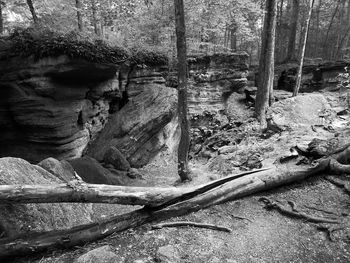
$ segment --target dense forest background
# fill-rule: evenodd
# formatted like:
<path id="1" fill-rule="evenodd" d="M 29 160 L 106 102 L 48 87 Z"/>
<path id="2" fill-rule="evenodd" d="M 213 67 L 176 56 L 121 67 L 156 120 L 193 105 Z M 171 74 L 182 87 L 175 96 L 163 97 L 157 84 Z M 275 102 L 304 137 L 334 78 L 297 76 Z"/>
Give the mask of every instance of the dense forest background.
<path id="1" fill-rule="evenodd" d="M 7 0 L 0 2 L 0 33 L 7 35 L 17 28 L 35 25 L 67 33 L 74 31 L 79 31 L 86 35 L 103 39 L 113 44 L 128 46 L 139 46 L 154 47 L 167 53 L 171 57 L 175 57 L 176 49 L 174 8 L 172 0 L 26 0 Z M 250 56 L 250 64 L 257 65 L 260 50 L 265 0 L 186 0 L 185 5 L 188 50 L 189 54 L 246 51 Z M 345 58 L 349 57 L 350 19 L 350 0 L 315 0 L 311 19 L 305 57 L 310 58 L 319 58 L 330 60 Z M 277 12 L 276 47 L 276 62 L 294 61 L 298 56 L 301 36 L 304 29 L 309 2 L 305 0 L 279 0 Z"/>

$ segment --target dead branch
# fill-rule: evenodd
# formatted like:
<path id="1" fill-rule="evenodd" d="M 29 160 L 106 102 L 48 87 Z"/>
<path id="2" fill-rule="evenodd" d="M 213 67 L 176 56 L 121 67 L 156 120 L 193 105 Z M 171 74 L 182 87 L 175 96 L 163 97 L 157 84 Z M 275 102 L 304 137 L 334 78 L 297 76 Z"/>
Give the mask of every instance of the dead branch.
<path id="1" fill-rule="evenodd" d="M 291 209 L 287 206 L 283 205 L 278 201 L 273 201 L 265 197 L 263 197 L 258 200 L 261 201 L 265 204 L 265 208 L 271 210 L 269 209 L 274 209 L 280 212 L 281 213 L 291 217 L 304 219 L 307 221 L 314 223 L 326 223 L 337 224 L 342 223 L 338 220 L 332 219 L 315 216 L 307 214 L 296 209 L 296 207 L 293 202 L 289 202 Z"/>
<path id="2" fill-rule="evenodd" d="M 81 181 L 71 181 L 66 184 L 48 185 L 0 185 L 0 203 L 56 203 L 60 202 L 99 203 L 104 203 L 130 205 L 146 205 L 150 207 L 157 206 L 165 203 L 169 204 L 178 202 L 212 189 L 222 184 L 256 172 L 268 170 L 269 168 L 257 169 L 259 170 L 250 171 L 228 176 L 196 187 L 186 188 L 182 188 L 170 187 L 166 188 L 154 187 L 130 187 L 109 185 L 93 184 L 88 184 Z"/>
<path id="3" fill-rule="evenodd" d="M 191 222 L 179 221 L 181 222 L 176 222 L 164 223 L 153 225 L 150 227 L 153 229 L 160 229 L 166 227 L 175 227 L 190 226 L 194 227 L 210 229 L 219 231 L 228 232 L 232 232 L 232 230 L 228 228 L 222 226 L 218 226 L 210 224 L 205 224 L 201 223 Z"/>

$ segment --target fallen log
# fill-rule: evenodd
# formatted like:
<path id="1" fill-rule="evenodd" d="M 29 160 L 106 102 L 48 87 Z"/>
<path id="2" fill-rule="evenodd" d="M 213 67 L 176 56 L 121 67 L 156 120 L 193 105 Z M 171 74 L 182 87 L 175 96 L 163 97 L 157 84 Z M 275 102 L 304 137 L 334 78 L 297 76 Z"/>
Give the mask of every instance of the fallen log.
<path id="1" fill-rule="evenodd" d="M 200 223 L 184 221 L 179 221 L 181 222 L 176 222 L 162 223 L 154 225 L 151 226 L 151 229 L 160 229 L 168 227 L 178 227 L 189 226 L 193 227 L 202 228 L 220 231 L 227 232 L 232 232 L 232 230 L 228 228 L 221 226 L 216 226 L 218 225 Z"/>
<path id="2" fill-rule="evenodd" d="M 197 192 L 195 196 L 193 193 L 187 193 L 186 195 L 155 207 L 147 207 L 125 214 L 115 216 L 97 223 L 89 224 L 76 227 L 66 230 L 52 231 L 36 234 L 30 234 L 15 238 L 6 238 L 0 240 L 0 257 L 18 255 L 22 255 L 42 251 L 49 248 L 66 248 L 103 238 L 113 233 L 119 232 L 129 228 L 138 226 L 150 222 L 164 220 L 176 216 L 182 215 L 228 201 L 233 200 L 258 192 L 271 189 L 281 185 L 287 184 L 305 179 L 309 176 L 325 172 L 332 168 L 330 165 L 331 160 L 335 160 L 345 165 L 343 161 L 349 158 L 346 154 L 350 149 L 346 148 L 343 152 L 337 153 L 328 158 L 321 159 L 318 164 L 312 167 L 287 164 L 281 165 L 271 169 L 249 174 L 223 183 L 214 182 L 214 187 L 213 185 L 207 189 L 206 186 L 202 186 L 202 191 Z"/>
<path id="3" fill-rule="evenodd" d="M 0 185 L 0 203 L 57 203 L 61 202 L 98 203 L 120 204 L 127 205 L 145 205 L 150 207 L 157 206 L 165 203 L 169 205 L 207 191 L 227 182 L 256 172 L 268 170 L 269 168 L 254 170 L 232 175 L 201 185 L 194 187 L 183 188 L 169 187 L 165 188 L 157 187 L 132 187 L 108 185 L 96 184 L 88 184 L 81 181 L 72 181 L 65 184 L 47 185 Z"/>

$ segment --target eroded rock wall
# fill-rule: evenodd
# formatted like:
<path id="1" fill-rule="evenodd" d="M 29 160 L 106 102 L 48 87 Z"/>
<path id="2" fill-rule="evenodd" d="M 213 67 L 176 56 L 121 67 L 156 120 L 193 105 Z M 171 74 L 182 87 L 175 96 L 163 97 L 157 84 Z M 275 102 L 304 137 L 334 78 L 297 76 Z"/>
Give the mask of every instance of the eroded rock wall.
<path id="1" fill-rule="evenodd" d="M 247 83 L 248 69 L 248 55 L 244 54 L 218 55 L 194 57 L 190 58 L 189 63 L 189 83 L 188 96 L 189 112 L 190 116 L 200 114 L 204 111 L 212 113 L 226 113 L 228 99 L 233 92 L 242 92 Z"/>
<path id="2" fill-rule="evenodd" d="M 85 153 L 103 162 L 105 152 L 111 147 L 115 147 L 123 154 L 133 167 L 140 167 L 146 164 L 162 150 L 168 147 L 174 152 L 179 138 L 176 110 L 177 99 L 176 84 L 170 85 L 169 80 L 176 75 L 158 66 L 140 67 L 123 64 L 119 65 L 94 63 L 65 56 L 44 58 L 37 61 L 32 57 L 25 58 L 19 57 L 5 58 L 6 50 L 0 48 L 0 123 L 2 128 L 0 132 L 0 157 L 10 156 L 23 158 L 31 162 L 38 162 L 48 157 L 60 159 L 72 159 L 81 157 Z M 247 81 L 247 54 L 232 54 L 230 55 L 198 56 L 189 59 L 189 78 L 188 99 L 190 118 L 207 112 L 224 116 L 235 114 L 227 110 L 231 94 L 242 91 Z"/>
<path id="3" fill-rule="evenodd" d="M 35 61 L 31 58 L 24 59 L 19 57 L 0 61 L 0 120 L 2 128 L 0 132 L 0 156 L 11 156 L 20 157 L 35 162 L 51 156 L 61 159 L 69 159 L 81 156 L 90 139 L 95 137 L 98 132 L 103 128 L 108 119 L 110 103 L 113 98 L 121 99 L 122 95 L 118 85 L 117 70 L 116 66 L 96 64 L 83 61 L 69 59 L 64 56 L 56 58 L 48 58 Z"/>

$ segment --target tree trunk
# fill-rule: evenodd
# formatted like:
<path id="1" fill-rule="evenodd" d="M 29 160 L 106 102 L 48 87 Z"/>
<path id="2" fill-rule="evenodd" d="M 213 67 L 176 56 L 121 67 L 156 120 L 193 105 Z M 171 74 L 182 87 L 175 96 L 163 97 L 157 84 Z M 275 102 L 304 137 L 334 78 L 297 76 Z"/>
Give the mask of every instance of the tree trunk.
<path id="1" fill-rule="evenodd" d="M 318 159 L 318 165 L 314 166 L 306 166 L 289 163 L 277 166 L 271 169 L 248 174 L 237 179 L 221 183 L 215 187 L 198 192 L 189 193 L 180 198 L 176 198 L 162 205 L 155 207 L 147 207 L 125 214 L 115 216 L 99 222 L 79 226 L 66 230 L 61 230 L 30 234 L 14 238 L 6 238 L 0 239 L 0 257 L 15 256 L 39 252 L 51 248 L 67 248 L 83 244 L 100 239 L 112 234 L 153 221 L 159 221 L 189 213 L 228 201 L 230 201 L 259 192 L 264 191 L 297 181 L 301 181 L 310 176 L 324 172 L 337 173 L 337 174 L 350 173 L 350 146 L 348 145 L 336 151 L 327 158 Z"/>
<path id="2" fill-rule="evenodd" d="M 97 14 L 97 9 L 95 0 L 91 0 L 92 16 L 92 21 L 94 29 L 94 33 L 99 36 L 100 34 L 98 23 Z"/>
<path id="3" fill-rule="evenodd" d="M 3 8 L 2 4 L 3 4 L 1 0 L 0 1 L 0 35 L 2 35 L 4 31 L 3 20 L 3 15 L 2 8 Z"/>
<path id="4" fill-rule="evenodd" d="M 34 24 L 34 25 L 38 25 L 38 21 L 39 23 L 38 19 L 34 6 L 32 0 L 27 0 L 27 4 L 29 8 L 32 15 L 33 20 Z"/>
<path id="5" fill-rule="evenodd" d="M 319 41 L 320 23 L 320 13 L 322 4 L 322 0 L 319 0 L 318 7 L 317 6 L 316 20 L 316 24 L 315 41 L 313 51 L 313 55 L 314 57 L 318 56 Z"/>
<path id="6" fill-rule="evenodd" d="M 283 46 L 284 40 L 282 36 L 283 32 L 282 26 L 283 20 L 283 14 L 284 0 L 281 0 L 280 2 L 280 6 L 279 6 L 277 15 L 277 19 L 276 42 L 276 50 L 275 54 L 276 58 L 276 61 L 279 62 L 283 59 Z"/>
<path id="7" fill-rule="evenodd" d="M 293 91 L 293 96 L 297 96 L 300 88 L 302 75 L 302 71 L 304 58 L 305 51 L 308 35 L 310 20 L 312 13 L 313 6 L 314 2 L 314 0 L 309 0 L 309 7 L 308 14 L 306 19 L 306 23 L 304 33 L 301 44 L 302 45 L 300 50 L 299 65 L 296 82 L 296 84 Z"/>
<path id="8" fill-rule="evenodd" d="M 275 39 L 276 17 L 277 4 L 277 0 L 266 0 L 266 12 L 264 22 L 264 28 L 263 30 L 261 51 L 259 63 L 259 72 L 258 87 L 256 103 L 255 108 L 256 115 L 262 127 L 266 127 L 266 111 L 269 105 L 272 100 L 273 82 L 274 76 L 274 59 Z"/>
<path id="9" fill-rule="evenodd" d="M 237 27 L 234 22 L 234 24 L 231 25 L 230 34 L 230 44 L 231 42 L 230 49 L 233 51 L 237 51 Z"/>
<path id="10" fill-rule="evenodd" d="M 323 43 L 323 58 L 327 59 L 328 58 L 328 54 L 327 50 L 328 46 L 327 44 L 329 36 L 329 33 L 334 21 L 334 19 L 338 11 L 341 0 L 338 0 L 336 7 L 330 21 L 327 31 L 325 39 Z"/>
<path id="11" fill-rule="evenodd" d="M 186 31 L 185 24 L 184 7 L 183 0 L 174 0 L 175 10 L 176 33 L 177 41 L 176 40 L 177 48 L 178 70 L 178 114 L 181 130 L 181 134 L 180 141 L 178 149 L 178 173 L 182 181 L 190 180 L 190 174 L 188 166 L 188 156 L 190 139 L 189 136 L 189 125 L 187 115 L 187 61 L 186 38 Z"/>
<path id="12" fill-rule="evenodd" d="M 82 12 L 82 5 L 81 0 L 76 0 L 77 17 L 78 27 L 79 31 L 83 31 L 83 27 Z"/>
<path id="13" fill-rule="evenodd" d="M 153 207 L 163 205 L 172 201 L 182 199 L 188 195 L 199 194 L 212 189 L 229 181 L 260 171 L 267 170 L 267 168 L 245 172 L 229 176 L 208 183 L 194 187 L 181 188 L 169 187 L 158 188 L 160 187 L 130 187 L 109 185 L 93 184 L 89 184 L 78 181 L 70 182 L 66 184 L 48 185 L 0 185 L 0 203 L 57 203 L 61 202 L 98 203 L 104 203 L 128 205 L 145 205 L 149 207 Z"/>
<path id="14" fill-rule="evenodd" d="M 299 12 L 299 0 L 293 0 L 293 5 L 291 17 L 290 32 L 288 46 L 287 50 L 287 54 L 285 60 L 286 61 L 296 60 L 295 50 L 296 42 L 296 38 L 298 22 Z"/>

